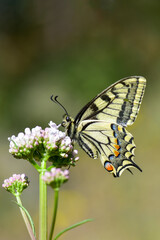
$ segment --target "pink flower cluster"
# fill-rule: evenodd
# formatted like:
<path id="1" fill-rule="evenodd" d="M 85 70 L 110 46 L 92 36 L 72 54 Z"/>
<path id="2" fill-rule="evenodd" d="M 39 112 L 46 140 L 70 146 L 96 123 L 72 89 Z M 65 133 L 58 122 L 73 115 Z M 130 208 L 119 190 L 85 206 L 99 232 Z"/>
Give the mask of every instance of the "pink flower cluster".
<path id="1" fill-rule="evenodd" d="M 52 168 L 51 171 L 49 171 L 45 172 L 44 176 L 42 176 L 43 181 L 48 184 L 52 187 L 54 188 L 58 188 L 65 182 L 69 179 L 69 172 L 68 170 L 64 170 L 64 171 L 59 168 Z"/>
<path id="2" fill-rule="evenodd" d="M 13 174 L 9 179 L 5 179 L 3 185 L 2 183 L 2 187 L 6 189 L 8 191 L 15 195 L 16 194 L 18 193 L 19 194 L 26 188 L 27 188 L 29 184 L 28 177 L 24 174 Z"/>
<path id="3" fill-rule="evenodd" d="M 78 152 L 77 150 L 73 150 L 73 145 L 71 139 L 67 136 L 66 136 L 64 132 L 58 130 L 58 126 L 54 123 L 51 121 L 49 124 L 50 127 L 45 128 L 45 130 L 38 126 L 32 129 L 26 128 L 24 132 L 19 133 L 17 137 L 13 135 L 13 136 L 7 139 L 10 141 L 9 151 L 14 157 L 18 158 L 29 159 L 33 157 L 34 159 L 34 156 L 36 160 L 40 160 L 42 155 L 46 153 L 50 156 L 49 161 L 55 162 L 53 161 L 59 157 L 59 158 L 63 159 L 67 159 L 67 161 L 63 162 L 65 166 L 70 162 L 69 164 L 74 165 L 75 163 L 78 159 L 79 158 L 75 156 L 79 153 Z"/>

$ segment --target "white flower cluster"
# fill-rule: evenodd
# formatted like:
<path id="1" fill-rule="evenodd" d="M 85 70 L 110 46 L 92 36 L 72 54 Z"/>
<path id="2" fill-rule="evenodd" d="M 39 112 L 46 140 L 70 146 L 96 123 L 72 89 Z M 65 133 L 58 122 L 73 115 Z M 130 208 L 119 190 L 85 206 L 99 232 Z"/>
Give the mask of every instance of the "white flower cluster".
<path id="1" fill-rule="evenodd" d="M 44 153 L 49 155 L 48 161 L 54 162 L 58 159 L 64 160 L 65 159 L 66 161 L 57 162 L 54 166 L 65 166 L 70 164 L 73 165 L 78 159 L 79 158 L 75 156 L 79 153 L 78 152 L 77 150 L 73 150 L 73 145 L 70 138 L 66 136 L 64 132 L 58 130 L 58 126 L 54 123 L 51 121 L 49 124 L 50 127 L 45 128 L 45 130 L 38 126 L 32 129 L 26 128 L 24 132 L 19 133 L 17 137 L 13 135 L 13 136 L 7 139 L 10 141 L 9 151 L 14 157 L 19 158 L 28 159 L 35 158 L 35 159 L 40 161 Z"/>
<path id="2" fill-rule="evenodd" d="M 43 135 L 44 134 L 42 128 L 38 126 L 30 130 L 29 128 L 26 128 L 24 132 L 20 132 L 17 137 L 14 134 L 13 136 L 8 138 L 9 142 L 10 140 L 9 152 L 19 158 L 23 158 L 25 155 L 28 156 L 32 149 L 37 146 L 41 144 L 42 143 Z"/>

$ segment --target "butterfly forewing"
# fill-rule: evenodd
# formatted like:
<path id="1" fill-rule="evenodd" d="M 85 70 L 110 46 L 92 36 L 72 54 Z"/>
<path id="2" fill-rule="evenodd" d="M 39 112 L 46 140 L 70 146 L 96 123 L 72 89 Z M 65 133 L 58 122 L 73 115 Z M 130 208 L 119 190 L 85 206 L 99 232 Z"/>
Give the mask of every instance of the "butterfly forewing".
<path id="1" fill-rule="evenodd" d="M 133 124 L 137 116 L 140 106 L 144 92 L 146 84 L 145 78 L 141 77 L 129 77 L 131 78 L 126 78 L 119 81 L 103 91 L 87 104 L 78 114 L 75 119 L 75 124 L 83 120 L 91 119 L 102 120 L 106 120 L 107 122 L 116 123 L 125 126 Z"/>

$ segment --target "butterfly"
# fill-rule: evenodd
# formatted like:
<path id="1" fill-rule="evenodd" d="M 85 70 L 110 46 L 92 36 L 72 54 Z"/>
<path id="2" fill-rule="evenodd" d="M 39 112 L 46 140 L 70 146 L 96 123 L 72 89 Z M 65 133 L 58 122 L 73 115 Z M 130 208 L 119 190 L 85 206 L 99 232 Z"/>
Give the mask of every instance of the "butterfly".
<path id="1" fill-rule="evenodd" d="M 58 95 L 53 99 L 52 95 L 51 100 L 57 103 L 66 111 L 61 125 L 65 128 L 67 134 L 74 142 L 76 141 L 85 152 L 92 158 L 96 159 L 99 157 L 104 167 L 108 172 L 112 173 L 114 177 L 119 177 L 125 169 L 132 173 L 129 167 L 133 167 L 142 171 L 140 167 L 134 162 L 134 151 L 136 147 L 134 141 L 133 136 L 126 129 L 127 126 L 133 124 L 138 114 L 146 86 L 146 78 L 139 76 L 132 76 L 120 80 L 108 87 L 95 97 L 81 109 L 74 119 L 70 116 L 62 104 L 57 99 Z"/>

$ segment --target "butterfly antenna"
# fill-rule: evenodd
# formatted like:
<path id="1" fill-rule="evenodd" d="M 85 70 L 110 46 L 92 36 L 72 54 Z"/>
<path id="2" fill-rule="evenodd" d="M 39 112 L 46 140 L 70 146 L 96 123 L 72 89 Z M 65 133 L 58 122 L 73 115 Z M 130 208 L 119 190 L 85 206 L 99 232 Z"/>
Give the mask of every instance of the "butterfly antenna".
<path id="1" fill-rule="evenodd" d="M 50 98 L 53 102 L 58 104 L 60 107 L 61 105 L 61 107 L 65 112 L 68 117 L 69 115 L 67 111 L 63 105 L 57 100 L 58 96 L 55 96 L 54 98 L 53 94 Z"/>

